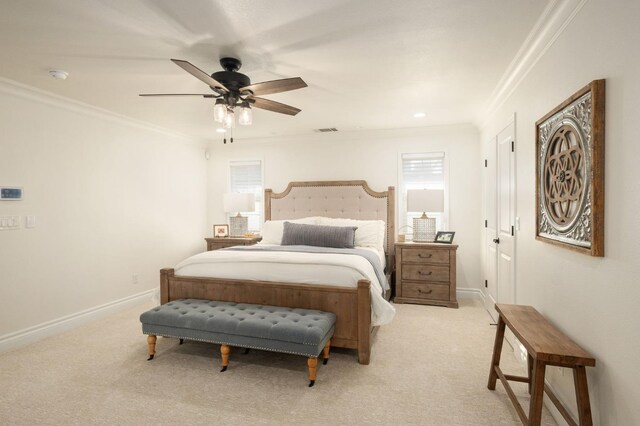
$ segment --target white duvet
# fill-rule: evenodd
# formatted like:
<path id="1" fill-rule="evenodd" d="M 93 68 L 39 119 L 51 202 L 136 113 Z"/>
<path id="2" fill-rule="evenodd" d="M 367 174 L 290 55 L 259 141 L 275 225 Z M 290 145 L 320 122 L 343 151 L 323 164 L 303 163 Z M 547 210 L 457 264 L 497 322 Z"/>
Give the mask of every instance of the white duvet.
<path id="1" fill-rule="evenodd" d="M 215 250 L 197 254 L 186 259 L 175 266 L 175 275 L 182 276 L 239 279 L 327 285 L 346 287 L 355 287 L 359 279 L 368 279 L 371 283 L 372 317 L 372 325 L 383 325 L 389 323 L 395 315 L 395 308 L 383 298 L 381 285 L 371 264 L 365 258 L 355 255 L 287 252 L 249 251 Z"/>

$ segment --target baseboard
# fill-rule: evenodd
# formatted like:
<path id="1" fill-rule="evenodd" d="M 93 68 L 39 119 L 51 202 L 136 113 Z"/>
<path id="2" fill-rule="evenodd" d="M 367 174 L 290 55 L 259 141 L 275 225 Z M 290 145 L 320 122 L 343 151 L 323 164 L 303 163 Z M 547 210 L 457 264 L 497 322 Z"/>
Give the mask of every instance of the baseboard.
<path id="1" fill-rule="evenodd" d="M 145 302 L 150 301 L 156 290 L 152 289 L 118 300 L 114 301 L 44 323 L 2 336 L 0 336 L 0 353 L 15 349 L 78 327 L 105 317 L 110 315 L 130 308 Z"/>
<path id="2" fill-rule="evenodd" d="M 560 413 L 548 396 L 543 399 L 543 404 L 547 409 L 550 413 L 552 417 L 558 425 L 565 425 L 567 424 L 565 420 Z M 521 343 L 517 342 L 516 346 L 514 349 L 514 355 L 517 361 L 526 369 L 527 365 L 527 350 Z M 559 395 L 554 388 L 549 382 L 548 380 L 545 380 L 545 385 L 549 387 L 555 395 Z M 572 405 L 568 405 L 558 397 L 566 408 Z M 569 410 L 572 415 L 575 416 L 575 413 L 571 410 Z"/>
<path id="3" fill-rule="evenodd" d="M 480 289 L 474 288 L 456 288 L 456 295 L 458 299 L 476 299 L 482 301 L 484 304 L 484 293 Z"/>
<path id="4" fill-rule="evenodd" d="M 551 416 L 555 421 L 557 425 L 568 425 L 568 424 L 560 412 L 557 408 L 553 403 L 545 392 L 545 398 L 543 398 L 543 404 L 547 409 L 550 412 Z M 568 410 L 571 415 L 575 419 L 577 418 L 576 413 L 571 409 L 572 405 L 566 404 L 559 396 L 558 398 L 563 406 Z M 545 379 L 545 385 L 549 387 L 552 392 L 557 396 L 559 395 L 555 388 Z"/>

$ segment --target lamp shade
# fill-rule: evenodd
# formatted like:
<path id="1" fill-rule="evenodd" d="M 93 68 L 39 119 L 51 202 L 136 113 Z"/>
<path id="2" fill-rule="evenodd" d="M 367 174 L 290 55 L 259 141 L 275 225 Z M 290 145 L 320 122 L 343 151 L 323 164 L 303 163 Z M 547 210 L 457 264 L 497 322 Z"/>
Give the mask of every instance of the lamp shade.
<path id="1" fill-rule="evenodd" d="M 407 212 L 444 212 L 444 190 L 420 189 L 422 190 L 407 190 Z"/>
<path id="2" fill-rule="evenodd" d="M 251 212 L 255 211 L 255 194 L 251 193 L 225 193 L 223 199 L 223 204 L 225 212 L 231 213 L 244 212 Z"/>

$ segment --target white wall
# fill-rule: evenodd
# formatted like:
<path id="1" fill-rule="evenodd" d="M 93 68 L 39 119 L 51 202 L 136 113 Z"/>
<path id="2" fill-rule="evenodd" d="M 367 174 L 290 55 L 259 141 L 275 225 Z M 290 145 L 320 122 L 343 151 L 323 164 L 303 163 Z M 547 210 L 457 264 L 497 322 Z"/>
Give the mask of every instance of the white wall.
<path id="1" fill-rule="evenodd" d="M 640 156 L 640 137 L 638 127 L 640 88 L 640 57 L 637 53 L 640 37 L 638 26 L 640 15 L 640 3 L 636 1 L 589 0 L 491 120 L 482 135 L 482 141 L 487 141 L 514 111 L 517 116 L 517 214 L 521 219 L 521 229 L 517 236 L 517 304 L 531 304 L 597 358 L 596 368 L 587 368 L 592 407 L 596 425 L 640 425 L 640 375 L 637 363 L 640 358 L 640 261 L 640 219 L 640 183 L 638 163 Z M 594 258 L 535 240 L 535 121 L 593 79 L 606 78 L 605 204 L 605 258 Z M 575 401 L 571 374 L 562 375 L 553 367 L 547 377 L 552 387 L 560 391 L 562 398 L 574 412 Z"/>
<path id="2" fill-rule="evenodd" d="M 450 229 L 456 231 L 455 242 L 459 244 L 458 257 L 458 288 L 480 288 L 479 244 L 481 219 L 480 208 L 480 151 L 479 136 L 474 126 L 464 125 L 445 126 L 410 129 L 313 134 L 296 137 L 243 140 L 239 129 L 234 143 L 223 145 L 220 140 L 209 145 L 212 156 L 209 175 L 210 195 L 208 220 L 210 224 L 227 222 L 222 206 L 222 197 L 228 186 L 228 160 L 259 158 L 264 159 L 265 187 L 278 192 L 283 191 L 290 181 L 339 180 L 365 179 L 374 190 L 383 191 L 389 186 L 398 187 L 398 153 L 403 152 L 419 152 L 446 151 L 449 165 L 450 212 Z"/>
<path id="3" fill-rule="evenodd" d="M 0 231 L 0 342 L 25 330 L 144 292 L 159 287 L 159 268 L 173 265 L 184 257 L 205 248 L 203 238 L 206 231 L 206 163 L 203 145 L 159 132 L 95 109 L 3 81 L 0 85 L 0 116 L 2 120 L 2 136 L 0 140 L 0 185 L 16 185 L 24 188 L 24 201 L 0 201 L 0 215 L 36 216 L 36 228 L 11 230 Z M 138 283 L 133 285 L 132 274 L 138 274 Z"/>

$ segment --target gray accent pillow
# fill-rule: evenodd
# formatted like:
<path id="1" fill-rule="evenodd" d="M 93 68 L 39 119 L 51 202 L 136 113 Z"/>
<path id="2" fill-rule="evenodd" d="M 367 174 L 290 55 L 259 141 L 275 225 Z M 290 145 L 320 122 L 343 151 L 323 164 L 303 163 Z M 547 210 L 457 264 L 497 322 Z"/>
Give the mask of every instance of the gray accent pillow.
<path id="1" fill-rule="evenodd" d="M 293 223 L 285 221 L 281 245 L 303 245 L 323 247 L 344 248 L 354 248 L 356 226 L 329 226 L 313 225 Z"/>

